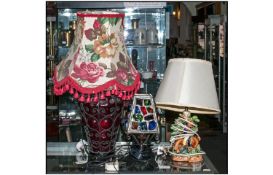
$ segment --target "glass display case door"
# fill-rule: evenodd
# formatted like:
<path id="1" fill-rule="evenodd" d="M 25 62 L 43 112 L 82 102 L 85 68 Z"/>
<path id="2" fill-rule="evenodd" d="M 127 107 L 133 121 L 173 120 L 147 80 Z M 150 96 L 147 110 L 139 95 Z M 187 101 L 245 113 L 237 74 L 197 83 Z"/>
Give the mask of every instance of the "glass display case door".
<path id="1" fill-rule="evenodd" d="M 223 128 L 223 132 L 226 133 L 227 131 L 227 91 L 226 93 L 227 87 L 227 78 L 226 74 L 227 70 L 227 38 L 226 36 L 227 32 L 226 21 L 227 21 L 225 16 L 215 15 L 209 15 L 207 20 L 205 22 L 205 60 L 212 62 L 216 85 L 221 111 L 221 113 L 218 117 L 218 121 L 222 124 Z"/>

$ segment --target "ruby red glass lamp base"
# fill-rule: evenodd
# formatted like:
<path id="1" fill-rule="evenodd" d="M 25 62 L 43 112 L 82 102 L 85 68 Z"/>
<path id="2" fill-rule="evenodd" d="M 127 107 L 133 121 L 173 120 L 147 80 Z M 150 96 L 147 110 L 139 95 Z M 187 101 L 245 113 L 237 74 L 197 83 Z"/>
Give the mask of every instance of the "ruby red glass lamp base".
<path id="1" fill-rule="evenodd" d="M 99 154 L 114 152 L 114 150 L 120 124 L 122 111 L 123 111 L 123 101 L 119 98 L 115 96 L 109 96 L 102 100 L 101 99 L 97 102 L 85 103 L 80 103 L 80 110 L 83 118 L 85 131 L 86 135 L 89 145 L 89 151 L 92 153 L 101 153 Z"/>

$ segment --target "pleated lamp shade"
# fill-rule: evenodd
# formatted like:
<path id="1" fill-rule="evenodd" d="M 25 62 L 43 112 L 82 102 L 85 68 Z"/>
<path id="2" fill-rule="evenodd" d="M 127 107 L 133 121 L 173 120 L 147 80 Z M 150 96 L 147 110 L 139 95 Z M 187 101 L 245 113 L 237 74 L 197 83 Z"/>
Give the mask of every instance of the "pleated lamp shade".
<path id="1" fill-rule="evenodd" d="M 155 103 L 158 108 L 180 112 L 182 112 L 187 108 L 191 113 L 202 114 L 216 114 L 220 112 L 219 106 L 213 74 L 212 68 L 212 64 L 207 61 L 197 59 L 185 58 L 178 58 L 170 60 L 163 79 L 161 83 L 155 98 Z"/>

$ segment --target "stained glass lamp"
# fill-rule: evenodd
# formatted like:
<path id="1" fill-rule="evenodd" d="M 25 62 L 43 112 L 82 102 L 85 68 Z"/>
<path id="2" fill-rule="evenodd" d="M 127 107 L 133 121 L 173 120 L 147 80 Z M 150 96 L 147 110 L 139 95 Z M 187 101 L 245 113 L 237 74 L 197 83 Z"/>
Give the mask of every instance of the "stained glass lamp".
<path id="1" fill-rule="evenodd" d="M 135 94 L 133 101 L 132 108 L 132 110 L 129 117 L 128 124 L 127 132 L 128 136 L 132 139 L 132 145 L 130 149 L 130 155 L 131 155 L 135 158 L 140 160 L 151 159 L 153 155 L 150 147 L 152 139 L 159 141 L 159 128 L 158 123 L 155 106 L 153 98 L 151 94 Z"/>

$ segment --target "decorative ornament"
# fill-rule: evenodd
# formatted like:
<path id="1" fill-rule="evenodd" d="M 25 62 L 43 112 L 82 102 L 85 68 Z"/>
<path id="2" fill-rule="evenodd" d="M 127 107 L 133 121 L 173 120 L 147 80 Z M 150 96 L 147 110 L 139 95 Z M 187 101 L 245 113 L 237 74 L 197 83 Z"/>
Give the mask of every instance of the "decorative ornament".
<path id="1" fill-rule="evenodd" d="M 169 152 L 172 156 L 172 160 L 177 161 L 195 162 L 199 162 L 203 161 L 203 159 L 202 154 L 206 153 L 202 151 L 199 144 L 201 140 L 200 136 L 197 134 L 198 130 L 198 124 L 200 121 L 196 115 L 192 116 L 191 116 L 190 112 L 186 111 L 182 113 L 184 114 L 180 114 L 180 117 L 176 119 L 174 124 L 171 125 L 171 131 L 172 129 L 170 141 L 172 146 L 171 147 L 169 151 Z"/>

